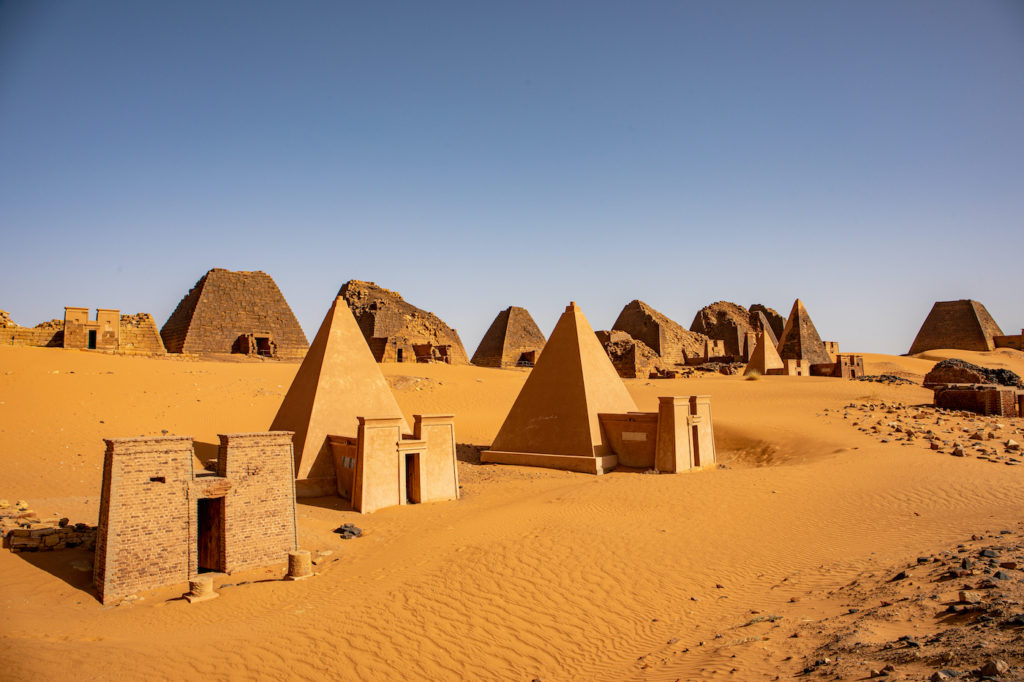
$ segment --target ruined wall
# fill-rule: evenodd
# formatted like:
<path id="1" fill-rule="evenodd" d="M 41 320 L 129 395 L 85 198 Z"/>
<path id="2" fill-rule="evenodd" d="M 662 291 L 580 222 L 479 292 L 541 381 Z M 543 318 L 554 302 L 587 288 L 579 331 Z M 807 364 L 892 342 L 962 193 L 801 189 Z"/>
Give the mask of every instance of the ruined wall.
<path id="1" fill-rule="evenodd" d="M 139 313 L 132 315 L 120 315 L 120 336 L 118 352 L 138 354 L 162 354 L 166 352 L 157 326 L 152 316 L 148 313 Z"/>
<path id="2" fill-rule="evenodd" d="M 1002 332 L 983 305 L 977 301 L 965 299 L 964 300 L 936 302 L 933 306 L 917 335 L 908 353 L 914 354 L 934 349 L 955 349 L 981 351 L 994 350 L 993 337 L 1002 336 Z"/>
<path id="3" fill-rule="evenodd" d="M 237 350 L 240 338 L 251 333 L 263 333 L 271 335 L 277 347 L 277 357 L 281 359 L 301 359 L 309 347 L 308 341 L 292 311 L 272 278 L 262 271 L 233 271 L 215 268 L 207 272 L 180 302 L 159 333 L 168 352 L 179 353 L 231 353 Z"/>
<path id="4" fill-rule="evenodd" d="M 1010 387 L 967 385 L 940 386 L 934 390 L 934 406 L 945 409 L 967 411 L 979 414 L 1006 417 L 1019 417 L 1019 391 Z"/>
<path id="5" fill-rule="evenodd" d="M 648 378 L 653 374 L 659 374 L 662 369 L 662 364 L 657 353 L 642 341 L 635 339 L 625 332 L 620 330 L 600 331 L 594 332 L 603 346 L 618 374 L 622 378 Z"/>
<path id="6" fill-rule="evenodd" d="M 428 345 L 439 349 L 443 347 L 452 364 L 468 364 L 469 358 L 456 330 L 446 324 L 434 314 L 418 308 L 406 302 L 399 293 L 382 288 L 371 282 L 350 280 L 341 287 L 338 295 L 343 297 L 353 313 L 361 330 L 377 362 L 392 361 L 415 362 L 417 355 L 414 345 Z M 436 353 L 433 359 L 441 359 Z"/>
<path id="7" fill-rule="evenodd" d="M 729 301 L 719 301 L 706 306 L 696 313 L 689 331 L 702 334 L 710 338 L 723 341 L 725 354 L 734 358 L 740 358 L 744 356 L 746 334 L 757 331 L 750 325 L 750 312 L 745 308 Z"/>
<path id="8" fill-rule="evenodd" d="M 42 323 L 34 327 L 23 327 L 14 322 L 8 312 L 0 310 L 0 345 L 50 347 L 63 347 L 63 320 L 57 319 Z"/>
<path id="9" fill-rule="evenodd" d="M 486 332 L 471 361 L 474 365 L 490 367 L 516 367 L 522 359 L 534 364 L 547 341 L 526 308 L 511 306 L 498 314 Z M 529 360 L 531 352 L 533 360 Z"/>
<path id="10" fill-rule="evenodd" d="M 684 365 L 687 358 L 703 355 L 707 336 L 689 331 L 671 319 L 639 300 L 633 300 L 624 307 L 613 325 L 613 330 L 623 331 L 633 338 L 641 341 L 656 353 L 664 364 Z"/>
<path id="11" fill-rule="evenodd" d="M 190 563 L 188 487 L 192 479 L 193 448 L 191 439 L 186 437 L 145 437 L 131 439 L 107 440 L 94 567 L 94 581 L 103 604 L 145 590 L 188 580 Z"/>

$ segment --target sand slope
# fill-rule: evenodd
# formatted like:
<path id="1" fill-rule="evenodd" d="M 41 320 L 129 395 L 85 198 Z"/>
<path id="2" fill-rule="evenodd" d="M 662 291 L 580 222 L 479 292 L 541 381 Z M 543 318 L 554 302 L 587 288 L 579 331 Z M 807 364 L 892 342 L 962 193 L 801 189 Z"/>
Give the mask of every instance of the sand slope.
<path id="1" fill-rule="evenodd" d="M 355 515 L 339 499 L 304 501 L 299 507 L 301 545 L 333 553 L 319 559 L 319 578 L 299 583 L 249 582 L 280 577 L 282 567 L 227 577 L 219 599 L 192 607 L 176 599 L 181 586 L 148 595 L 132 605 L 103 608 L 90 593 L 90 574 L 73 566 L 90 556 L 77 550 L 35 555 L 0 554 L 0 660 L 8 677 L 63 680 L 71 668 L 79 679 L 143 678 L 279 679 L 296 676 L 314 679 L 701 679 L 737 669 L 735 679 L 759 679 L 797 670 L 788 639 L 751 639 L 741 627 L 755 611 L 785 610 L 787 620 L 828 615 L 841 605 L 805 598 L 839 587 L 867 569 L 947 545 L 980 526 L 1008 525 L 1024 512 L 1022 470 L 881 443 L 824 412 L 855 400 L 897 400 L 912 404 L 930 402 L 931 393 L 917 386 L 891 386 L 822 378 L 764 377 L 757 381 L 714 375 L 699 379 L 626 382 L 641 409 L 655 409 L 657 395 L 712 394 L 717 443 L 726 469 L 668 477 L 621 471 L 601 477 L 533 469 L 460 463 L 463 500 Z M 76 521 L 95 522 L 104 437 L 180 432 L 212 445 L 219 433 L 267 428 L 297 364 L 213 362 L 121 357 L 50 349 L 0 348 L 0 498 L 27 498 L 39 512 L 61 511 Z M 527 372 L 432 365 L 384 365 L 405 414 L 455 412 L 458 442 L 489 445 Z M 891 364 L 921 374 L 933 359 L 871 356 L 870 365 Z M 342 542 L 329 531 L 345 521 L 366 529 L 364 538 Z M 997 353 L 992 359 L 1021 367 L 1021 358 Z M 200 458 L 215 454 L 203 445 Z"/>

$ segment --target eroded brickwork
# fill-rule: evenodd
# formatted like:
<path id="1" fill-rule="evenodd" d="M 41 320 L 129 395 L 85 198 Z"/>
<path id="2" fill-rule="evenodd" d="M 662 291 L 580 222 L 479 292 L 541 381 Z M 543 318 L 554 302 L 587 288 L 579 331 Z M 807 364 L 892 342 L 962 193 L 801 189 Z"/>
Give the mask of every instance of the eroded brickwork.
<path id="1" fill-rule="evenodd" d="M 953 384 L 936 387 L 934 394 L 934 405 L 944 409 L 968 411 L 979 414 L 1006 417 L 1019 417 L 1024 416 L 1020 413 L 1022 392 L 1012 387 L 988 385 L 960 385 Z"/>
<path id="2" fill-rule="evenodd" d="M 708 339 L 706 335 L 689 331 L 671 319 L 639 300 L 634 300 L 624 307 L 613 325 L 613 330 L 623 331 L 652 349 L 666 365 L 685 365 L 687 358 L 702 357 Z"/>
<path id="3" fill-rule="evenodd" d="M 511 306 L 498 314 L 485 334 L 471 361 L 474 365 L 490 367 L 534 366 L 544 346 L 546 339 L 527 310 L 521 307 Z"/>
<path id="4" fill-rule="evenodd" d="M 691 332 L 700 333 L 710 338 L 723 341 L 725 354 L 735 359 L 747 359 L 752 349 L 746 351 L 746 334 L 757 332 L 750 323 L 750 312 L 744 307 L 728 301 L 718 301 L 702 308 L 695 316 L 690 328 Z"/>
<path id="5" fill-rule="evenodd" d="M 215 474 L 194 474 L 192 439 L 176 436 L 107 440 L 93 580 L 104 604 L 145 590 L 186 581 L 201 569 L 228 572 L 283 562 L 296 543 L 293 460 L 290 432 L 223 435 Z"/>
<path id="6" fill-rule="evenodd" d="M 120 330 L 118 351 L 123 353 L 144 354 L 165 354 L 165 349 L 156 322 L 149 313 L 139 313 L 132 315 L 120 315 Z"/>
<path id="7" fill-rule="evenodd" d="M 262 271 L 233 271 L 215 268 L 207 272 L 180 302 L 160 332 L 167 351 L 174 353 L 218 353 L 249 352 L 248 334 L 257 339 L 272 338 L 276 351 L 276 357 L 283 359 L 301 359 L 309 347 L 308 341 L 292 311 L 272 278 Z"/>
<path id="8" fill-rule="evenodd" d="M 371 282 L 352 280 L 342 286 L 338 295 L 343 297 L 350 308 L 377 362 L 446 362 L 452 364 L 467 364 L 469 359 L 456 330 L 446 324 L 434 314 L 418 308 L 406 302 L 398 292 L 387 290 Z"/>

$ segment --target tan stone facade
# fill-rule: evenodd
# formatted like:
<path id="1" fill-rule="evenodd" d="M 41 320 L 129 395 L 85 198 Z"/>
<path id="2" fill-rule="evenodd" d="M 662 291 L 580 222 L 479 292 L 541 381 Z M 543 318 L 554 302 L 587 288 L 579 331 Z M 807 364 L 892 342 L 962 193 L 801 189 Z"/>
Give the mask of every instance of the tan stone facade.
<path id="1" fill-rule="evenodd" d="M 154 320 L 148 313 L 139 313 L 132 315 L 121 315 L 117 309 L 98 309 L 96 319 L 91 319 L 88 307 L 65 307 L 65 319 L 55 319 L 30 328 L 16 325 L 4 311 L 0 311 L 0 345 L 47 347 L 60 347 L 74 349 L 91 349 L 130 354 L 163 354 L 165 350 Z"/>
<path id="2" fill-rule="evenodd" d="M 107 440 L 93 579 L 103 604 L 143 591 L 187 581 L 201 571 L 229 572 L 286 562 L 288 552 L 296 548 L 295 499 L 291 432 L 221 435 L 216 473 L 193 473 L 193 445 L 190 438 L 174 436 Z"/>
<path id="3" fill-rule="evenodd" d="M 511 306 L 498 314 L 483 337 L 471 361 L 475 365 L 489 367 L 531 367 L 535 365 L 546 342 L 545 338 L 526 308 Z"/>

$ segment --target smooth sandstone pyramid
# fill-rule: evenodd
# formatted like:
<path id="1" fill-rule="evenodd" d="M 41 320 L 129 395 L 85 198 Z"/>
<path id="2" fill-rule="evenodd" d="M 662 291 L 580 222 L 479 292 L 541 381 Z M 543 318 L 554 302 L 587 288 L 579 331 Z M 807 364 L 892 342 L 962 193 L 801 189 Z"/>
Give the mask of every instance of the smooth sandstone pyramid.
<path id="1" fill-rule="evenodd" d="M 808 365 L 833 363 L 833 361 L 820 337 L 801 300 L 796 298 L 778 345 L 778 355 L 783 360 L 802 360 Z"/>
<path id="2" fill-rule="evenodd" d="M 339 296 L 332 304 L 271 425 L 271 430 L 294 431 L 293 445 L 295 457 L 296 491 L 299 497 L 336 494 L 336 477 L 327 434 L 356 437 L 359 417 L 396 417 L 401 419 L 401 433 L 410 432 L 407 423 L 345 300 Z"/>
<path id="3" fill-rule="evenodd" d="M 785 366 L 774 345 L 770 328 L 765 327 L 766 332 L 758 334 L 756 346 L 744 370 L 744 376 L 755 374 L 766 375 L 771 370 L 782 370 Z"/>
<path id="4" fill-rule="evenodd" d="M 489 450 L 482 453 L 482 461 L 547 467 L 599 474 L 614 466 L 616 459 L 604 438 L 598 417 L 598 413 L 621 413 L 636 412 L 637 408 L 580 308 L 571 302 L 554 328 L 536 365 L 528 378 Z"/>

